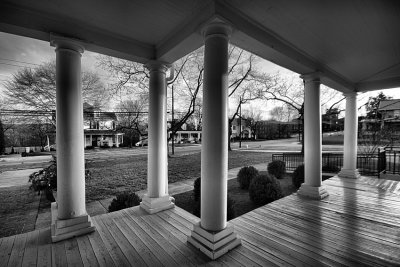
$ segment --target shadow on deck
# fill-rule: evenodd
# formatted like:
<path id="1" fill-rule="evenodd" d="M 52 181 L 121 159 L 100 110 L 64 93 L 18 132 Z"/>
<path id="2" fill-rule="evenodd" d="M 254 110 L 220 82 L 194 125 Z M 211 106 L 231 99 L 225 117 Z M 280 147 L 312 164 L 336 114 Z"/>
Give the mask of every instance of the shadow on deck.
<path id="1" fill-rule="evenodd" d="M 153 215 L 148 215 L 137 207 L 93 217 L 97 232 L 57 243 L 50 243 L 50 229 L 44 229 L 0 239 L 0 266 L 9 266 L 169 266 L 223 265 L 228 266 L 279 266 L 288 265 L 321 266 L 325 265 L 400 266 L 400 183 L 396 182 L 364 177 L 358 180 L 342 179 L 334 177 L 323 182 L 330 194 L 329 198 L 319 201 L 306 199 L 294 194 L 252 211 L 231 221 L 242 241 L 242 245 L 215 261 L 210 260 L 189 244 L 186 240 L 198 218 L 179 208 L 166 211 Z"/>

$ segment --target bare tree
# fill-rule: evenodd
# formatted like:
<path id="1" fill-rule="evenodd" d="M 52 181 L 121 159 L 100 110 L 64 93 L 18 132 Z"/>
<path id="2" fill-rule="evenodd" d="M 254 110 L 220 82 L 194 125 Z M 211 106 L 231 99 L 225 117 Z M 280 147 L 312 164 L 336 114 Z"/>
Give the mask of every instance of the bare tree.
<path id="1" fill-rule="evenodd" d="M 120 112 L 118 114 L 118 121 L 119 121 L 117 129 L 125 133 L 126 139 L 128 139 L 129 145 L 131 147 L 133 146 L 133 142 L 141 136 L 142 136 L 145 129 L 147 118 L 147 114 L 146 99 L 127 100 L 123 101 L 118 104 L 117 108 Z"/>
<path id="2" fill-rule="evenodd" d="M 298 119 L 303 126 L 304 122 L 304 81 L 299 78 L 293 76 L 288 78 L 283 78 L 278 74 L 274 76 L 280 81 L 276 82 L 280 85 L 278 86 L 271 87 L 271 90 L 266 90 L 264 94 L 263 98 L 268 101 L 282 102 L 288 111 L 293 112 L 293 110 L 297 111 Z M 321 102 L 321 106 L 325 106 L 331 103 L 332 99 L 337 99 L 328 109 L 331 110 L 337 106 L 341 102 L 346 98 L 342 97 L 339 99 L 340 92 L 331 89 L 326 87 L 321 88 L 322 93 Z M 269 79 L 263 74 L 256 77 L 257 81 L 261 86 L 269 84 Z M 301 138 L 302 142 L 302 147 L 301 152 L 304 153 L 304 138 Z M 304 127 L 302 127 L 301 135 L 304 136 Z"/>
<path id="3" fill-rule="evenodd" d="M 246 121 L 247 121 L 251 130 L 251 135 L 254 141 L 255 140 L 257 139 L 257 128 L 259 124 L 262 120 L 262 116 L 261 111 L 257 109 L 252 108 L 248 110 L 245 110 L 242 114 L 242 118 Z"/>
<path id="4" fill-rule="evenodd" d="M 15 106 L 19 106 L 24 109 L 45 111 L 50 113 L 56 109 L 56 67 L 55 62 L 49 62 L 34 68 L 24 68 L 16 72 L 11 80 L 5 82 L 5 89 L 4 93 L 9 104 Z M 106 100 L 105 93 L 105 89 L 98 75 L 92 72 L 84 71 L 82 74 L 82 92 L 84 101 L 94 103 L 104 103 Z"/>

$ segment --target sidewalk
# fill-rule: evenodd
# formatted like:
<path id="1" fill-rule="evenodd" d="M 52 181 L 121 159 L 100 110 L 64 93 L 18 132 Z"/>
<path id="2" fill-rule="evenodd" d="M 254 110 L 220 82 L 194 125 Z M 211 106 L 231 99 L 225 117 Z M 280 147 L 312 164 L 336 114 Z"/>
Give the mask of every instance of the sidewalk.
<path id="1" fill-rule="evenodd" d="M 26 169 L 22 170 L 6 171 L 0 173 L 0 188 L 4 188 L 14 186 L 29 185 L 29 175 L 33 173 L 34 172 L 38 171 L 42 168 L 36 168 L 32 169 Z"/>
<path id="2" fill-rule="evenodd" d="M 89 215 L 93 217 L 94 216 L 107 213 L 110 204 L 114 197 L 105 199 L 86 203 L 86 208 Z M 168 185 L 168 191 L 171 196 L 193 190 L 193 186 L 195 179 L 188 179 L 183 181 L 172 183 Z M 51 223 L 51 215 L 50 208 L 47 212 L 39 213 L 35 225 L 35 229 L 39 229 L 49 227 Z M 242 167 L 230 169 L 228 171 L 228 180 L 235 179 L 239 171 Z M 267 171 L 267 164 L 265 163 L 260 164 L 252 165 L 260 171 Z M 148 190 L 140 190 L 142 191 L 135 192 L 142 198 L 147 191 Z"/>

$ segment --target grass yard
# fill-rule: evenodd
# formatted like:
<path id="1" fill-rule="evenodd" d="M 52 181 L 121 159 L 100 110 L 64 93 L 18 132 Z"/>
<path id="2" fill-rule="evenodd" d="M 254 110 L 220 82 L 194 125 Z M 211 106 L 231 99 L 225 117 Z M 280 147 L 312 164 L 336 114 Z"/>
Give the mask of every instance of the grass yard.
<path id="1" fill-rule="evenodd" d="M 323 134 L 322 139 L 322 144 L 325 145 L 343 145 L 344 143 L 344 135 L 342 134 L 334 134 L 330 135 L 326 134 Z"/>
<path id="2" fill-rule="evenodd" d="M 8 236 L 28 232 L 34 230 L 34 228 L 38 212 L 40 196 L 35 192 L 29 189 L 29 185 L 17 186 L 5 188 L 0 188 L 0 237 Z"/>
<path id="3" fill-rule="evenodd" d="M 136 192 L 147 188 L 147 155 L 137 156 L 115 160 L 92 162 L 88 163 L 87 168 L 92 172 L 92 179 L 86 183 L 86 201 L 98 200 L 113 197 L 118 193 L 127 190 Z M 168 158 L 168 169 L 169 183 L 173 183 L 179 181 L 187 179 L 200 177 L 200 153 L 195 153 L 191 154 L 175 156 Z M 262 163 L 267 164 L 271 159 L 271 153 L 248 152 L 238 151 L 230 151 L 228 163 L 229 168 L 241 167 L 247 165 Z"/>
<path id="4" fill-rule="evenodd" d="M 238 179 L 232 179 L 228 181 L 228 195 L 233 199 L 235 203 L 234 207 L 235 213 L 235 217 L 240 216 L 258 207 L 250 200 L 248 190 L 241 189 L 237 180 Z M 193 191 L 183 193 L 172 196 L 175 198 L 175 204 L 181 208 L 191 213 L 193 212 L 194 202 Z M 287 196 L 297 191 L 292 184 L 292 179 L 290 174 L 286 174 L 283 179 L 278 180 L 281 186 L 284 196 Z M 265 172 L 259 172 L 262 174 Z"/>

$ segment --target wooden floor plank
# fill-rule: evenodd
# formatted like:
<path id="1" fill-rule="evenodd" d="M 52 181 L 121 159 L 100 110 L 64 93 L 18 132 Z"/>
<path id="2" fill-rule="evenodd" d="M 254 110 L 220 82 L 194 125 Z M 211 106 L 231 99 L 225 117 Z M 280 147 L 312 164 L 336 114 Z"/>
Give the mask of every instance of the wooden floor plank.
<path id="1" fill-rule="evenodd" d="M 122 219 L 127 226 L 138 236 L 143 243 L 152 253 L 159 261 L 161 263 L 166 266 L 176 266 L 178 263 L 166 252 L 165 251 L 162 246 L 161 246 L 150 236 L 151 232 L 146 232 L 143 228 L 147 227 L 138 221 L 131 219 L 130 216 L 125 214 L 126 215 L 122 217 Z"/>
<path id="2" fill-rule="evenodd" d="M 242 245 L 236 248 L 235 251 L 240 254 L 244 257 L 246 257 L 250 259 L 254 262 L 261 266 L 279 266 L 279 265 L 265 257 L 265 253 L 263 253 L 258 249 L 253 246 L 245 240 L 244 241 L 240 235 L 239 236 L 242 240 Z"/>
<path id="3" fill-rule="evenodd" d="M 88 235 L 89 241 L 91 246 L 92 246 L 96 259 L 92 259 L 94 260 L 93 261 L 97 260 L 98 264 L 102 267 L 106 267 L 111 266 L 109 267 L 115 266 L 115 264 L 109 251 L 107 247 L 101 237 L 97 228 L 96 231 Z M 92 219 L 93 221 L 93 216 Z"/>
<path id="4" fill-rule="evenodd" d="M 95 255 L 95 253 L 89 239 L 88 235 L 84 235 L 76 238 L 83 265 L 86 267 L 91 266 L 91 267 L 100 266 Z"/>
<path id="5" fill-rule="evenodd" d="M 147 217 L 143 217 L 141 218 L 155 229 L 165 238 L 169 241 L 171 245 L 181 252 L 192 264 L 197 265 L 201 265 L 206 263 L 209 259 L 204 255 L 199 252 L 187 243 L 187 236 L 178 231 L 176 228 L 168 224 L 165 224 L 163 220 L 156 216 L 151 216 Z"/>
<path id="6" fill-rule="evenodd" d="M 136 266 L 145 265 L 145 263 L 149 266 L 154 266 L 160 263 L 152 256 L 152 252 L 147 249 L 134 232 L 131 232 L 127 226 L 119 223 L 116 219 L 116 217 L 112 218 L 108 217 L 103 219 L 103 223 L 108 229 L 123 253 L 131 266 Z M 118 215 L 122 213 L 119 212 Z M 127 234 L 127 230 L 129 231 Z"/>
<path id="7" fill-rule="evenodd" d="M 400 213 L 400 207 L 398 207 L 397 202 L 387 202 L 381 199 L 373 198 L 360 195 L 359 194 L 347 195 L 344 196 L 342 192 L 337 191 L 331 187 L 326 187 L 329 193 L 329 196 L 325 199 L 335 201 L 337 200 L 343 202 L 351 202 L 358 205 L 363 206 L 374 208 L 378 210 L 386 211 L 391 212 L 395 212 L 399 211 Z"/>
<path id="8" fill-rule="evenodd" d="M 16 236 L 10 236 L 8 237 L 2 238 L 2 242 L 0 246 L 0 262 L 6 266 L 7 266 L 12 250 Z"/>
<path id="9" fill-rule="evenodd" d="M 348 217 L 344 214 L 336 213 L 328 210 L 324 210 L 309 206 L 296 203 L 292 203 L 292 205 L 285 206 L 285 210 L 283 210 L 283 206 L 278 205 L 273 205 L 263 208 L 267 210 L 272 209 L 278 212 L 285 213 L 305 221 L 318 223 L 318 225 L 322 224 L 330 229 L 340 230 L 347 233 L 354 233 L 374 242 L 381 242 L 396 244 L 398 244 L 397 237 L 393 236 L 393 228 L 389 228 L 385 225 L 381 225 L 378 223 L 372 221 L 358 220 L 352 217 Z M 388 234 L 383 235 L 384 231 Z M 319 219 L 323 216 L 323 220 Z"/>
<path id="10" fill-rule="evenodd" d="M 275 225 L 277 227 L 289 226 L 284 228 L 286 231 L 290 232 L 290 229 L 311 235 L 315 236 L 317 239 L 324 240 L 324 242 L 331 242 L 333 247 L 344 252 L 344 255 L 349 255 L 351 259 L 356 258 L 362 263 L 366 260 L 365 264 L 370 265 L 370 261 L 378 266 L 382 261 L 381 259 L 370 256 L 375 252 L 367 248 L 363 250 L 360 246 L 354 247 L 354 241 L 346 238 L 345 234 L 343 235 L 341 230 L 339 227 L 336 232 L 326 228 L 322 228 L 318 225 L 313 223 L 306 222 L 305 220 L 298 220 L 294 217 L 289 217 L 281 212 L 276 212 L 270 208 L 267 214 L 263 213 L 259 208 L 256 212 L 252 213 L 251 215 L 256 216 L 260 213 L 260 217 L 264 219 L 267 223 L 269 222 L 268 217 L 277 222 Z M 308 236 L 307 239 L 311 239 Z"/>
<path id="11" fill-rule="evenodd" d="M 331 222 L 327 223 L 327 220 L 322 220 L 316 216 L 313 216 L 304 211 L 300 214 L 298 209 L 289 207 L 285 207 L 285 209 L 280 208 L 276 208 L 276 205 L 272 205 L 267 208 L 270 209 L 276 209 L 278 212 L 290 214 L 295 217 L 303 220 L 313 222 L 317 224 L 324 231 L 331 231 L 345 239 L 353 239 L 353 244 L 357 244 L 359 246 L 369 247 L 373 252 L 378 254 L 385 259 L 389 261 L 393 260 L 393 255 L 400 255 L 400 251 L 397 244 L 393 243 L 368 235 L 366 235 L 362 228 L 350 228 L 346 227 L 342 228 L 339 226 Z M 350 227 L 354 227 L 354 225 L 350 223 Z"/>
<path id="12" fill-rule="evenodd" d="M 372 258 L 353 249 L 349 242 L 348 246 L 342 244 L 340 239 L 333 238 L 327 232 L 319 231 L 317 227 L 302 227 L 297 224 L 291 224 L 291 221 L 287 220 L 282 220 L 282 217 L 274 216 L 271 213 L 268 217 L 263 214 L 252 212 L 245 217 L 252 221 L 256 225 L 262 223 L 267 227 L 279 234 L 302 242 L 306 242 L 312 245 L 314 251 L 319 251 L 323 250 L 329 253 L 334 260 L 337 257 L 340 263 L 350 266 L 358 264 L 356 263 L 361 263 L 365 266 L 379 266 L 381 261 L 376 259 L 376 261 Z"/>
<path id="13" fill-rule="evenodd" d="M 179 250 L 175 248 L 167 241 L 169 239 L 164 238 L 158 231 L 151 227 L 147 222 L 143 220 L 142 216 L 131 216 L 128 210 L 123 210 L 126 216 L 125 221 L 132 228 L 129 222 L 132 220 L 138 225 L 140 225 L 140 227 L 145 233 L 149 234 L 149 237 L 152 238 L 153 242 L 156 242 L 158 246 L 164 250 L 168 255 L 167 259 L 172 259 L 171 264 L 176 265 L 182 264 L 188 266 L 195 266 L 191 262 L 187 260 L 184 256 Z M 159 258 L 163 263 L 163 258 Z M 162 252 L 161 254 L 157 256 L 163 256 Z"/>
<path id="14" fill-rule="evenodd" d="M 99 234 L 113 261 L 116 267 L 117 266 L 130 266 L 129 262 L 126 258 L 124 254 L 113 237 L 110 233 L 107 227 L 103 224 L 102 219 L 106 216 L 100 216 L 98 217 L 92 217 L 92 221 L 96 228 L 96 230 Z M 99 263 L 101 262 L 99 259 Z"/>
<path id="15" fill-rule="evenodd" d="M 52 256 L 51 239 L 51 235 L 49 227 L 44 229 L 40 229 L 39 232 L 38 241 L 37 266 L 51 266 L 52 262 Z"/>
<path id="16" fill-rule="evenodd" d="M 35 230 L 37 231 L 28 232 L 27 234 L 27 238 L 24 255 L 22 262 L 22 266 L 36 266 L 38 253 L 38 245 L 39 231 Z"/>
<path id="17" fill-rule="evenodd" d="M 279 266 L 295 266 L 300 264 L 305 266 L 307 264 L 301 262 L 300 260 L 292 255 L 289 258 L 286 253 L 278 247 L 272 242 L 267 239 L 263 238 L 258 235 L 254 235 L 254 232 L 251 231 L 244 227 L 237 226 L 236 230 L 243 240 L 242 242 L 247 242 L 253 246 L 253 251 L 260 250 L 262 256 L 275 264 Z"/>
<path id="18" fill-rule="evenodd" d="M 65 247 L 67 262 L 68 266 L 72 266 L 83 267 L 83 263 L 79 250 L 78 244 L 76 238 L 72 238 L 64 241 L 61 241 L 65 243 Z"/>
<path id="19" fill-rule="evenodd" d="M 297 258 L 300 261 L 309 266 L 327 265 L 328 266 L 337 265 L 337 262 L 328 257 L 329 255 L 323 251 L 317 251 L 320 253 L 316 253 L 309 244 L 302 244 L 305 246 L 301 246 L 300 242 L 293 239 L 286 238 L 283 236 L 277 235 L 275 231 L 268 231 L 268 229 L 264 227 L 262 228 L 256 228 L 254 224 L 251 221 L 244 217 L 239 220 L 241 228 L 247 228 L 247 230 L 257 232 L 261 237 L 270 241 L 282 251 Z"/>
<path id="20" fill-rule="evenodd" d="M 16 236 L 12 250 L 10 257 L 8 261 L 8 266 L 12 267 L 17 266 L 21 266 L 25 250 L 25 248 L 27 235 L 26 233 L 24 234 L 20 234 Z"/>
<path id="21" fill-rule="evenodd" d="M 367 199 L 369 198 L 371 201 L 378 200 L 382 202 L 383 203 L 390 205 L 396 205 L 397 202 L 398 204 L 398 195 L 385 191 L 381 191 L 380 193 L 376 193 L 372 192 L 357 190 L 350 188 L 343 187 L 337 184 L 329 184 L 325 183 L 322 185 L 326 188 L 329 188 L 329 190 L 334 192 L 339 195 L 342 195 L 345 199 L 349 198 L 353 196 L 358 196 L 363 197 Z"/>
<path id="22" fill-rule="evenodd" d="M 323 182 L 331 196 L 319 201 L 308 199 L 294 194 L 254 210 L 231 221 L 238 236 L 242 241 L 242 245 L 213 261 L 187 242 L 187 237 L 192 234 L 193 225 L 199 222 L 199 218 L 177 207 L 150 216 L 139 207 L 92 217 L 96 231 L 90 234 L 51 244 L 50 232 L 49 228 L 0 239 L 0 266 L 9 266 L 159 266 L 342 266 L 399 266 L 400 258 L 400 196 L 391 192 L 400 189 L 400 182 L 364 177 L 352 180 L 335 177 Z"/>
<path id="23" fill-rule="evenodd" d="M 58 243 L 53 243 L 51 247 L 52 257 L 52 266 L 68 266 L 65 248 L 65 244 L 62 242 L 56 242 Z"/>
<path id="24" fill-rule="evenodd" d="M 134 229 L 137 231 L 133 231 L 121 218 L 114 218 L 113 221 L 118 228 L 119 228 L 121 232 L 129 243 L 132 248 L 130 251 L 133 251 L 130 253 L 134 254 L 134 260 L 137 262 L 136 265 L 142 264 L 141 265 L 145 264 L 148 266 L 160 266 L 160 262 L 155 256 L 151 250 L 142 241 L 137 234 L 138 229 Z M 129 253 L 129 250 L 126 251 Z M 118 239 L 122 239 L 121 237 Z"/>

